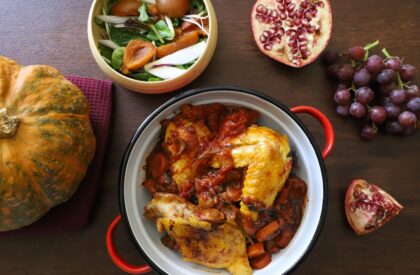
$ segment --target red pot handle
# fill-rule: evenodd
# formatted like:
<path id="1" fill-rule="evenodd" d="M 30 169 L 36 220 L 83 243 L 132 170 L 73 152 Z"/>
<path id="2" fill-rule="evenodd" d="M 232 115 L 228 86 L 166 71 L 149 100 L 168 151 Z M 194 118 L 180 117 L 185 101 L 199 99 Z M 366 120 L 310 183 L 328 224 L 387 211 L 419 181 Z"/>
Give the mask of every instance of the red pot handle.
<path id="1" fill-rule="evenodd" d="M 325 159 L 331 152 L 334 145 L 335 137 L 333 127 L 331 123 L 327 117 L 320 111 L 317 109 L 313 107 L 307 106 L 299 106 L 291 108 L 291 111 L 295 113 L 306 113 L 311 115 L 321 123 L 324 129 L 325 134 L 326 138 L 326 143 L 324 148 L 322 152 L 322 157 Z"/>
<path id="2" fill-rule="evenodd" d="M 113 235 L 116 228 L 121 221 L 121 215 L 118 215 L 111 223 L 108 228 L 106 235 L 106 244 L 109 255 L 116 266 L 117 266 L 122 270 L 128 273 L 133 274 L 143 274 L 147 273 L 151 271 L 151 268 L 147 265 L 139 266 L 135 266 L 128 263 L 121 258 L 118 254 L 115 247 L 113 239 Z"/>

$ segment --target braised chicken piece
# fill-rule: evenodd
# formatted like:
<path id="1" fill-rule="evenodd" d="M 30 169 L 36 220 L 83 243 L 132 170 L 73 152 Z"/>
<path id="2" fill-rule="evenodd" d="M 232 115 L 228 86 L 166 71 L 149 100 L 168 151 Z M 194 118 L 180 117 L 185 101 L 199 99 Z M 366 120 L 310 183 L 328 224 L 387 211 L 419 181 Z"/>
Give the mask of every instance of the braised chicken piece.
<path id="1" fill-rule="evenodd" d="M 232 139 L 229 143 L 233 148 L 231 154 L 236 168 L 247 167 L 244 180 L 242 192 L 241 212 L 247 215 L 251 215 L 255 221 L 257 217 L 256 212 L 249 210 L 247 205 L 256 205 L 262 207 L 268 207 L 272 205 L 278 193 L 284 185 L 289 175 L 292 165 L 292 159 L 290 156 L 290 148 L 287 136 L 278 134 L 278 133 L 266 127 L 250 126 L 244 133 Z"/>
<path id="2" fill-rule="evenodd" d="M 184 199 L 172 194 L 156 193 L 153 199 L 149 202 L 145 208 L 145 217 L 156 220 L 158 232 L 166 232 L 169 237 L 165 237 L 164 243 L 170 243 L 171 248 L 178 250 L 186 261 L 197 263 L 212 268 L 226 268 L 232 275 L 251 275 L 252 271 L 248 261 L 245 237 L 234 222 L 228 222 L 220 223 L 223 219 L 223 215 L 218 209 L 203 209 L 198 207 Z"/>
<path id="3" fill-rule="evenodd" d="M 164 139 L 163 148 L 167 150 L 172 158 L 171 169 L 173 179 L 178 187 L 181 192 L 185 184 L 187 184 L 194 176 L 192 167 L 198 153 L 201 144 L 208 142 L 212 136 L 211 132 L 202 121 L 193 121 L 181 118 L 179 119 L 175 119 L 169 122 L 166 128 Z"/>

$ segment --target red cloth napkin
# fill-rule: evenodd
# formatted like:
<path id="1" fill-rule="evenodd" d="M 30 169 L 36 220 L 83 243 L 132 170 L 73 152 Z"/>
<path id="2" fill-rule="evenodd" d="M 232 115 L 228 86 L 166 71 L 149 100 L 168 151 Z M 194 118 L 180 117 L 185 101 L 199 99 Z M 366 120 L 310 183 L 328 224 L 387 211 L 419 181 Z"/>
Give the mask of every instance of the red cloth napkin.
<path id="1" fill-rule="evenodd" d="M 66 202 L 51 209 L 46 215 L 36 222 L 19 230 L 12 231 L 1 234 L 40 233 L 38 234 L 51 233 L 57 233 L 81 229 L 87 225 L 94 202 L 95 197 L 99 182 L 101 169 L 108 137 L 112 105 L 112 82 L 75 76 L 69 76 L 68 79 L 82 90 L 90 103 L 90 118 L 97 144 L 96 153 L 84 179 L 80 184 L 75 194 Z"/>

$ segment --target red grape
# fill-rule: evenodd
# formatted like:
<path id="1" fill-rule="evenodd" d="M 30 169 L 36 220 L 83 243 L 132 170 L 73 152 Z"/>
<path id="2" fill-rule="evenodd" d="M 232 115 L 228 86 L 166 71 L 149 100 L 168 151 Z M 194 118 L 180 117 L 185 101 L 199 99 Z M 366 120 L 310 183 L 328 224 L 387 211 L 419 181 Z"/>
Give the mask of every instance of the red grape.
<path id="1" fill-rule="evenodd" d="M 350 109 L 349 111 L 352 116 L 356 118 L 361 118 L 365 116 L 366 114 L 366 109 L 364 105 L 358 102 L 353 102 L 350 107 Z"/>
<path id="2" fill-rule="evenodd" d="M 386 129 L 387 131 L 392 133 L 396 133 L 398 134 L 403 132 L 405 128 L 396 121 L 388 121 L 386 124 Z"/>
<path id="3" fill-rule="evenodd" d="M 400 114 L 402 111 L 401 107 L 393 103 L 390 103 L 386 104 L 384 108 L 385 108 L 387 114 L 387 118 L 392 120 L 397 119 Z"/>
<path id="4" fill-rule="evenodd" d="M 331 65 L 337 63 L 339 59 L 339 55 L 337 51 L 333 50 L 326 50 L 323 54 L 321 59 L 324 64 L 327 65 Z"/>
<path id="5" fill-rule="evenodd" d="M 327 71 L 328 75 L 334 78 L 337 78 L 338 77 L 338 73 L 341 67 L 341 65 L 339 64 L 333 64 L 329 66 L 328 65 Z"/>
<path id="6" fill-rule="evenodd" d="M 368 71 L 373 74 L 377 74 L 382 71 L 382 70 L 384 67 L 383 61 L 382 57 L 381 57 L 377 55 L 371 55 L 367 60 L 365 66 Z"/>
<path id="7" fill-rule="evenodd" d="M 411 81 L 415 78 L 416 74 L 416 69 L 413 65 L 409 64 L 404 64 L 401 68 L 399 72 L 401 77 L 402 81 L 406 82 Z"/>
<path id="8" fill-rule="evenodd" d="M 388 59 L 387 59 L 385 63 L 385 65 L 386 67 L 395 71 L 398 71 L 401 67 L 401 62 L 399 58 L 397 57 L 392 57 Z"/>
<path id="9" fill-rule="evenodd" d="M 420 91 L 417 85 L 413 85 L 409 87 L 408 87 L 406 91 L 406 95 L 408 100 L 415 98 L 420 97 Z"/>
<path id="10" fill-rule="evenodd" d="M 384 85 L 380 86 L 380 91 L 382 94 L 389 95 L 391 91 L 397 88 L 397 84 L 395 82 L 391 82 L 391 83 Z"/>
<path id="11" fill-rule="evenodd" d="M 363 68 L 359 69 L 361 70 L 356 71 L 356 72 L 354 75 L 353 81 L 355 84 L 355 85 L 359 87 L 368 85 L 369 82 L 371 78 L 370 74 L 367 69 Z"/>
<path id="12" fill-rule="evenodd" d="M 381 85 L 385 85 L 390 83 L 395 80 L 396 73 L 392 70 L 390 69 L 385 69 L 377 76 L 377 80 Z"/>
<path id="13" fill-rule="evenodd" d="M 340 89 L 335 92 L 334 99 L 337 104 L 342 105 L 347 105 L 350 103 L 351 99 L 351 95 L 350 91 L 349 91 L 345 89 Z"/>
<path id="14" fill-rule="evenodd" d="M 350 105 L 344 105 L 346 106 L 338 105 L 336 109 L 337 114 L 339 114 L 341 116 L 348 116 L 349 114 Z"/>
<path id="15" fill-rule="evenodd" d="M 361 133 L 361 137 L 368 140 L 371 140 L 375 138 L 378 132 L 378 129 L 375 127 L 370 125 L 366 125 L 362 128 Z"/>
<path id="16" fill-rule="evenodd" d="M 361 87 L 356 90 L 355 95 L 357 102 L 364 104 L 367 104 L 371 102 L 374 98 L 374 93 L 370 88 L 366 87 Z"/>
<path id="17" fill-rule="evenodd" d="M 417 123 L 417 119 L 416 115 L 412 112 L 408 111 L 405 111 L 399 115 L 398 120 L 398 121 L 401 125 L 406 127 L 413 126 Z"/>
<path id="18" fill-rule="evenodd" d="M 415 131 L 416 130 L 415 126 L 408 126 L 406 127 L 405 127 L 402 133 L 402 135 L 407 136 L 412 135 Z"/>
<path id="19" fill-rule="evenodd" d="M 351 64 L 343 64 L 339 69 L 337 73 L 337 75 L 340 81 L 345 82 L 351 81 L 353 79 L 354 73 L 354 69 Z"/>
<path id="20" fill-rule="evenodd" d="M 386 120 L 387 116 L 386 109 L 380 106 L 373 106 L 373 107 L 369 109 L 368 117 L 376 124 L 381 124 Z"/>
<path id="21" fill-rule="evenodd" d="M 405 90 L 400 89 L 396 89 L 391 92 L 389 98 L 390 96 L 391 101 L 395 104 L 401 104 L 405 102 L 407 98 L 406 99 L 406 95 Z"/>
<path id="22" fill-rule="evenodd" d="M 420 112 L 420 98 L 415 98 L 408 101 L 408 102 L 406 106 L 408 110 L 415 113 Z"/>
<path id="23" fill-rule="evenodd" d="M 362 60 L 364 57 L 366 52 L 363 46 L 358 45 L 358 46 L 351 47 L 348 51 L 349 58 L 353 60 L 358 61 Z"/>

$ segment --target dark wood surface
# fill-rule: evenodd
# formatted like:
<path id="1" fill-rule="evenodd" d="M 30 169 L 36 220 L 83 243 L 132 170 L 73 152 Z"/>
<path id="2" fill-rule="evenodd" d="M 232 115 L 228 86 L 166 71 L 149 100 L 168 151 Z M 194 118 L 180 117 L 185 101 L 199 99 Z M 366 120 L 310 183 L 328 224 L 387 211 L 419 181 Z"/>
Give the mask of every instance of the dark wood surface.
<path id="1" fill-rule="evenodd" d="M 420 179 L 419 175 L 420 133 L 406 138 L 400 138 L 388 135 L 369 143 L 361 141 L 358 136 L 358 124 L 351 120 L 343 120 L 336 115 L 332 97 L 332 84 L 326 77 L 319 61 L 301 69 L 292 69 L 267 58 L 259 52 L 252 38 L 250 27 L 249 16 L 254 0 L 213 0 L 219 19 L 219 43 L 213 59 L 205 72 L 195 81 L 182 90 L 210 85 L 223 84 L 237 85 L 258 90 L 272 96 L 290 107 L 298 105 L 311 105 L 322 110 L 331 120 L 336 130 L 336 145 L 331 155 L 326 161 L 329 180 L 329 201 L 326 221 L 320 238 L 304 262 L 296 269 L 295 274 L 420 274 L 419 256 L 420 244 Z M 117 181 L 120 161 L 127 143 L 138 126 L 153 110 L 177 93 L 156 96 L 144 95 L 128 91 L 116 85 L 110 139 L 102 175 L 102 181 L 91 222 L 85 229 L 78 232 L 44 236 L 11 236 L 0 238 L 0 274 L 124 274 L 113 265 L 107 254 L 104 240 L 108 224 L 118 212 Z M 102 79 L 106 78 L 99 69 L 92 57 L 88 45 L 86 31 L 86 22 L 91 1 L 56 1 L 52 0 L 36 1 L 0 1 L 0 54 L 17 60 L 23 64 L 51 64 L 67 75 L 80 75 Z M 418 15 L 420 11 L 420 2 L 416 0 L 394 1 L 365 0 L 343 1 L 333 1 L 334 32 L 329 46 L 343 50 L 355 44 L 363 44 L 378 39 L 391 51 L 420 68 L 420 23 Z M 354 177 L 364 178 L 381 186 L 395 196 L 406 207 L 397 218 L 375 233 L 365 236 L 357 236 L 352 232 L 345 219 L 343 204 L 345 188 Z M 144 263 L 126 232 L 119 227 L 116 240 L 122 255 L 131 263 Z M 303 120 L 315 136 L 320 146 L 324 143 L 323 131 L 318 123 L 302 114 Z"/>

